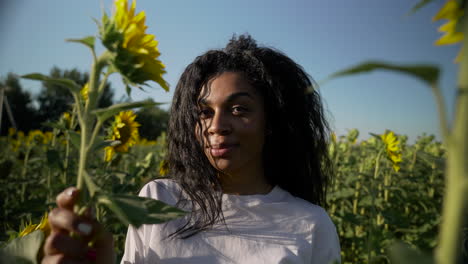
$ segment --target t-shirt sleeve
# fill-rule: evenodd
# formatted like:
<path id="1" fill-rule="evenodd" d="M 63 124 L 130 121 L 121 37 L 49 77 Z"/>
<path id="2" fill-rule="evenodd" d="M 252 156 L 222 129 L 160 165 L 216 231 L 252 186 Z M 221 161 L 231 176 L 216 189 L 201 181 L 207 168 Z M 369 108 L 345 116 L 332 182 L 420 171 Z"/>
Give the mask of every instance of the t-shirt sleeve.
<path id="1" fill-rule="evenodd" d="M 143 226 L 139 228 L 130 225 L 128 228 L 125 245 L 125 249 L 124 254 L 121 261 L 121 264 L 143 264 L 144 262 L 145 248 L 143 242 Z"/>
<path id="2" fill-rule="evenodd" d="M 335 225 L 333 223 L 327 213 L 323 209 L 323 214 L 319 221 L 317 221 L 312 229 L 312 260 L 311 264 L 326 264 L 341 263 L 339 238 L 338 237 Z"/>
<path id="3" fill-rule="evenodd" d="M 142 264 L 147 262 L 149 251 L 148 246 L 149 234 L 151 234 L 151 225 L 143 225 L 138 228 L 131 225 L 128 228 L 125 245 L 125 250 L 120 264 Z M 177 200 L 176 191 L 176 187 L 170 180 L 164 179 L 156 180 L 150 182 L 143 187 L 139 193 L 139 197 L 146 197 L 159 200 L 171 205 L 175 205 Z M 158 257 L 154 256 L 154 252 L 152 252 L 151 263 L 155 263 L 153 259 Z"/>

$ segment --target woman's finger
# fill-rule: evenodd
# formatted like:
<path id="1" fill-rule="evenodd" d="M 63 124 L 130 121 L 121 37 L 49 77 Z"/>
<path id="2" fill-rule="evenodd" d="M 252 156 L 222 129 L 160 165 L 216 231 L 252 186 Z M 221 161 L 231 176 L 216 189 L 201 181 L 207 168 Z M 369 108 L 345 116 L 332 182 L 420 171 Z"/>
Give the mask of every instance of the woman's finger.
<path id="1" fill-rule="evenodd" d="M 81 235 L 88 236 L 92 233 L 93 229 L 93 225 L 90 221 L 78 216 L 71 211 L 66 209 L 60 208 L 53 209 L 49 215 L 49 223 L 52 229 L 56 231 L 64 230 L 70 232 L 76 232 Z"/>
<path id="2" fill-rule="evenodd" d="M 73 210 L 73 208 L 79 197 L 79 190 L 75 187 L 69 187 L 62 192 L 57 196 L 56 200 L 58 207 L 70 210 Z"/>
<path id="3" fill-rule="evenodd" d="M 52 232 L 47 238 L 44 245 L 44 251 L 45 255 L 56 255 L 62 254 L 66 256 L 81 258 L 85 256 L 88 249 L 85 243 L 76 239 L 71 238 L 68 234 L 66 234 L 59 232 Z"/>

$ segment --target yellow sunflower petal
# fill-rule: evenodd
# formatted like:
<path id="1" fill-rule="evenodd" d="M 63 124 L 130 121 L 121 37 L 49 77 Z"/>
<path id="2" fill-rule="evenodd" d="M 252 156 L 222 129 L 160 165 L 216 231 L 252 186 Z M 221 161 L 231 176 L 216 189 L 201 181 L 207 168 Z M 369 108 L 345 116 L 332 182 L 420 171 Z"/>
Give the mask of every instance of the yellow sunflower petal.
<path id="1" fill-rule="evenodd" d="M 448 33 L 447 33 L 440 38 L 435 42 L 435 45 L 448 45 L 455 44 L 462 41 L 463 39 L 463 33 L 459 32 L 454 33 L 452 32 Z"/>
<path id="2" fill-rule="evenodd" d="M 442 19 L 457 19 L 463 14 L 463 10 L 460 9 L 458 4 L 457 1 L 453 0 L 448 0 L 445 4 L 438 12 L 433 18 L 433 22 Z"/>
<path id="3" fill-rule="evenodd" d="M 81 90 L 80 93 L 84 101 L 88 100 L 89 89 L 89 85 L 90 84 L 86 83 Z"/>
<path id="4" fill-rule="evenodd" d="M 12 127 L 11 126 L 8 130 L 8 135 L 11 137 L 16 134 L 16 129 Z"/>
<path id="5" fill-rule="evenodd" d="M 141 125 L 135 121 L 136 115 L 133 111 L 129 111 L 123 111 L 118 114 L 115 118 L 112 128 L 111 135 L 108 137 L 113 140 L 119 140 L 120 144 L 114 146 L 110 146 L 105 148 L 105 161 L 111 161 L 113 155 L 117 152 L 128 152 L 129 148 L 137 143 L 139 139 L 139 135 L 138 128 Z"/>
<path id="6" fill-rule="evenodd" d="M 105 150 L 105 160 L 106 162 L 110 162 L 112 159 L 115 152 L 113 147 L 106 147 Z"/>
<path id="7" fill-rule="evenodd" d="M 26 226 L 18 235 L 20 237 L 26 236 L 27 235 L 33 232 L 34 230 L 35 232 L 35 229 L 37 225 L 38 224 L 30 224 Z"/>
<path id="8" fill-rule="evenodd" d="M 162 77 L 166 72 L 165 67 L 158 58 L 160 53 L 157 47 L 158 43 L 153 35 L 146 33 L 146 13 L 142 11 L 136 14 L 136 1 L 133 0 L 129 7 L 128 0 L 116 0 L 114 14 L 111 20 L 109 30 L 100 30 L 105 33 L 101 37 L 106 47 L 111 50 L 124 50 L 121 56 L 116 56 L 113 65 L 125 76 L 124 80 L 130 84 L 143 84 L 147 81 L 155 81 L 167 91 L 169 87 Z M 115 34 L 121 34 L 121 38 L 115 38 Z M 156 68 L 150 67 L 157 64 Z M 111 32 L 106 36 L 107 32 Z M 151 65 L 145 67 L 143 65 Z"/>
<path id="9" fill-rule="evenodd" d="M 392 163 L 393 168 L 398 172 L 400 168 L 399 164 L 402 160 L 402 156 L 400 152 L 401 151 L 400 146 L 400 142 L 397 137 L 396 137 L 392 131 L 389 131 L 380 136 L 385 145 L 385 149 L 388 158 Z"/>

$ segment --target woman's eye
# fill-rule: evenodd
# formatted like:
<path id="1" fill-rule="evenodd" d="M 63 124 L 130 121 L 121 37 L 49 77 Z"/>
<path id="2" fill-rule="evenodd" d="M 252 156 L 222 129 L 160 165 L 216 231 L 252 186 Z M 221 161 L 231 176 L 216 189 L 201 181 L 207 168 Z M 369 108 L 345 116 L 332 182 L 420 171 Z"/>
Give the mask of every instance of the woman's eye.
<path id="1" fill-rule="evenodd" d="M 209 117 L 211 112 L 207 109 L 203 109 L 199 111 L 199 117 L 203 119 L 207 118 Z"/>
<path id="2" fill-rule="evenodd" d="M 247 112 L 247 109 L 244 107 L 238 106 L 236 106 L 232 108 L 232 112 L 235 114 L 242 114 Z"/>

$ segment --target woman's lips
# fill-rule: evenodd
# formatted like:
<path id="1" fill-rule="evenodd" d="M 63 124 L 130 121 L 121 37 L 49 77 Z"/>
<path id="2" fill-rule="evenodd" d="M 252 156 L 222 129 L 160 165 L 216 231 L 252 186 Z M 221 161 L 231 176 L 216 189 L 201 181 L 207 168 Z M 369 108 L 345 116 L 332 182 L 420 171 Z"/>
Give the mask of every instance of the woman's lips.
<path id="1" fill-rule="evenodd" d="M 210 148 L 210 152 L 213 157 L 222 157 L 227 155 L 231 152 L 232 152 L 235 147 L 237 147 L 238 146 L 233 144 L 231 145 L 227 145 L 211 146 Z"/>

